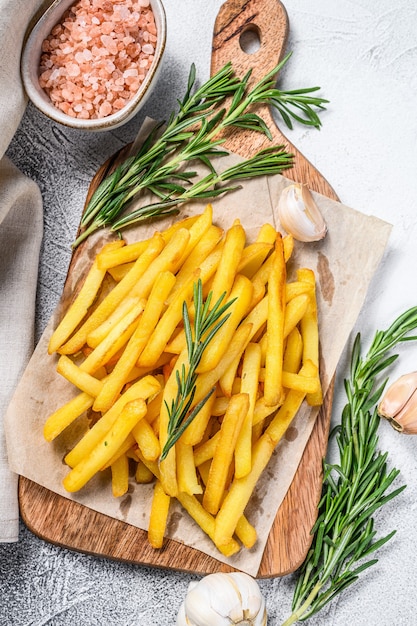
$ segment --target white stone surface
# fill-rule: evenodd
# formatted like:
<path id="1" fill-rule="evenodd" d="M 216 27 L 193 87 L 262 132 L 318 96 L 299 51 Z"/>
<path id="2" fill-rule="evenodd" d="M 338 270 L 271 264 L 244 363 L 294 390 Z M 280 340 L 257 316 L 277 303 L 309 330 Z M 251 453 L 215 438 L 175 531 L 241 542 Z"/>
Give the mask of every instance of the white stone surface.
<path id="1" fill-rule="evenodd" d="M 355 331 L 360 331 L 365 346 L 377 328 L 386 328 L 400 312 L 417 304 L 417 174 L 417 109 L 417 10 L 415 0 L 348 0 L 330 1 L 285 0 L 290 22 L 289 48 L 294 54 L 280 81 L 285 88 L 317 84 L 331 102 L 322 117 L 324 127 L 319 131 L 298 127 L 287 135 L 327 178 L 345 204 L 391 222 L 395 226 L 387 252 L 373 283 Z M 38 337 L 59 298 L 88 183 L 99 164 L 133 137 L 145 114 L 164 119 L 184 90 L 190 62 L 194 60 L 201 81 L 209 74 L 212 28 L 221 0 L 165 0 L 168 24 L 168 40 L 164 66 L 156 89 L 143 112 L 126 126 L 111 133 L 87 135 L 53 125 L 29 106 L 8 153 L 12 160 L 41 186 L 45 210 L 45 236 L 43 245 L 37 311 Z M 20 543 L 0 547 L 0 624 L 17 626 L 44 625 L 168 626 L 175 623 L 176 614 L 192 576 L 96 558 L 61 549 L 36 538 L 22 524 Z M 380 446 L 390 451 L 390 463 L 401 470 L 400 480 L 408 485 L 405 492 L 376 516 L 379 534 L 398 529 L 394 539 L 379 552 L 379 563 L 310 622 L 313 626 L 407 626 L 417 623 L 416 567 L 417 545 L 417 438 L 398 436 L 386 425 L 381 426 Z M 289 614 L 295 576 L 260 581 L 267 600 L 270 626 L 279 626 Z M 394 374 L 416 369 L 417 346 L 405 346 Z M 334 409 L 335 423 L 344 400 L 342 385 L 338 381 Z M 348 374 L 346 355 L 340 364 L 339 379 Z"/>

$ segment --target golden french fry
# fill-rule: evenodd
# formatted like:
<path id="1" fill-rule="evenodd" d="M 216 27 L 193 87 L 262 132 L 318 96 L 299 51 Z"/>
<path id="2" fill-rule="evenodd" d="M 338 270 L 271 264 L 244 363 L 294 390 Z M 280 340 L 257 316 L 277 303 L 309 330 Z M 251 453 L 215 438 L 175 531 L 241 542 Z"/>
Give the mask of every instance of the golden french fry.
<path id="1" fill-rule="evenodd" d="M 288 335 L 286 342 L 283 360 L 283 371 L 296 373 L 300 370 L 303 348 L 303 341 L 298 327 L 295 327 Z"/>
<path id="2" fill-rule="evenodd" d="M 103 340 L 86 358 L 80 366 L 83 371 L 90 373 L 96 372 L 99 368 L 108 363 L 112 357 L 118 353 L 121 348 L 123 348 L 130 338 L 138 325 L 140 316 L 142 314 L 145 304 L 145 300 L 139 300 L 127 314 L 117 323 Z"/>
<path id="3" fill-rule="evenodd" d="M 259 281 L 257 282 L 252 282 L 253 289 L 253 293 L 250 305 L 249 306 L 249 312 L 251 312 L 262 300 L 265 296 L 266 290 L 266 286 L 260 282 Z"/>
<path id="4" fill-rule="evenodd" d="M 88 334 L 103 323 L 126 296 L 131 294 L 133 288 L 137 283 L 140 277 L 144 274 L 151 263 L 159 254 L 162 250 L 165 244 L 164 240 L 160 234 L 156 233 L 150 241 L 144 253 L 139 257 L 131 271 L 120 281 L 100 303 L 95 310 L 75 333 L 58 351 L 62 354 L 73 354 L 79 351 L 86 342 Z"/>
<path id="5" fill-rule="evenodd" d="M 51 354 L 59 349 L 67 340 L 75 329 L 84 318 L 95 300 L 102 284 L 106 272 L 99 265 L 97 256 L 96 257 L 77 296 L 66 312 L 63 318 L 53 333 L 49 341 L 48 348 L 48 353 Z M 111 251 L 115 251 L 123 245 L 122 241 L 118 240 L 107 244 L 103 248 L 104 252 Z"/>
<path id="6" fill-rule="evenodd" d="M 284 258 L 286 263 L 288 262 L 292 255 L 294 247 L 294 239 L 292 235 L 288 234 L 283 237 L 283 242 Z"/>
<path id="7" fill-rule="evenodd" d="M 260 301 L 250 312 L 245 318 L 243 322 L 252 324 L 253 328 L 252 327 L 251 340 L 259 332 L 266 323 L 268 318 L 268 295 L 266 295 Z"/>
<path id="8" fill-rule="evenodd" d="M 236 528 L 235 533 L 238 539 L 242 542 L 243 546 L 250 550 L 256 542 L 257 538 L 257 534 L 256 530 L 253 526 L 247 519 L 243 514 L 237 524 Z M 204 484 L 206 484 L 208 479 L 209 472 L 210 470 L 211 460 L 209 460 L 204 463 L 199 465 L 198 470 Z"/>
<path id="9" fill-rule="evenodd" d="M 103 412 L 107 411 L 114 402 L 127 380 L 129 373 L 134 366 L 157 324 L 164 307 L 165 300 L 172 288 L 175 282 L 175 276 L 170 272 L 162 272 L 157 278 L 153 286 L 142 315 L 136 328 L 128 342 L 126 347 L 112 371 L 105 382 L 101 391 L 95 400 L 94 410 Z"/>
<path id="10" fill-rule="evenodd" d="M 259 268 L 252 277 L 251 279 L 254 284 L 259 283 L 265 285 L 267 284 L 272 267 L 275 261 L 275 251 L 273 251 Z"/>
<path id="11" fill-rule="evenodd" d="M 294 373 L 288 372 L 283 371 L 283 386 L 288 389 L 291 389 L 301 391 L 307 394 L 314 394 L 318 392 L 320 388 L 320 382 L 317 375 L 317 368 L 316 368 L 313 376 L 309 377 Z"/>
<path id="12" fill-rule="evenodd" d="M 94 397 L 99 394 L 103 386 L 103 382 L 85 371 L 84 371 L 72 361 L 69 357 L 63 355 L 58 359 L 57 372 L 60 374 L 79 389 Z"/>
<path id="13" fill-rule="evenodd" d="M 288 282 L 286 285 L 286 301 L 287 303 L 292 299 L 297 296 L 304 294 L 311 296 L 313 292 L 313 287 L 309 282 L 305 281 L 297 280 L 299 281 Z"/>
<path id="14" fill-rule="evenodd" d="M 134 438 L 138 445 L 140 450 L 145 458 L 149 460 L 154 460 L 159 457 L 161 450 L 159 441 L 147 419 L 141 420 L 133 427 L 132 432 Z"/>
<path id="15" fill-rule="evenodd" d="M 133 267 L 135 262 L 131 262 L 129 263 L 125 263 L 121 265 L 117 265 L 108 269 L 107 271 L 112 278 L 116 282 L 120 282 Z"/>
<path id="16" fill-rule="evenodd" d="M 226 412 L 229 401 L 230 398 L 225 396 L 217 396 L 214 401 L 213 406 L 211 410 L 211 415 L 217 417 L 222 416 Z"/>
<path id="17" fill-rule="evenodd" d="M 302 268 L 297 271 L 298 278 L 304 281 L 309 282 L 312 287 L 312 292 L 306 312 L 301 321 L 300 325 L 303 342 L 303 362 L 310 360 L 317 366 L 317 376 L 319 384 L 319 389 L 314 394 L 307 394 L 307 402 L 312 406 L 318 406 L 322 404 L 323 400 L 323 394 L 320 382 L 319 373 L 319 339 L 318 318 L 316 297 L 315 280 L 314 272 L 307 268 Z"/>
<path id="18" fill-rule="evenodd" d="M 112 493 L 115 498 L 120 497 L 126 494 L 128 490 L 129 482 L 129 463 L 127 455 L 123 454 L 115 460 L 111 465 L 111 473 L 112 477 L 111 481 L 112 485 Z"/>
<path id="19" fill-rule="evenodd" d="M 199 467 L 204 463 L 213 458 L 214 454 L 220 438 L 220 429 L 209 439 L 197 446 L 194 451 L 194 460 L 195 466 Z"/>
<path id="20" fill-rule="evenodd" d="M 140 399 L 146 400 L 155 396 L 160 390 L 160 384 L 155 377 L 149 375 L 134 383 L 130 387 L 94 425 L 91 429 L 86 432 L 80 440 L 66 456 L 64 461 L 71 467 L 77 465 L 84 457 L 88 456 L 94 447 L 103 439 L 114 423 L 127 403 L 133 400 Z"/>
<path id="21" fill-rule="evenodd" d="M 203 497 L 203 505 L 206 510 L 212 514 L 216 515 L 223 497 L 230 465 L 233 459 L 236 443 L 244 420 L 249 410 L 249 398 L 247 393 L 242 393 L 231 397 L 228 408 L 222 422 L 219 438 L 212 461 L 206 486 Z"/>
<path id="22" fill-rule="evenodd" d="M 102 249 L 98 254 L 96 258 L 98 267 L 101 269 L 108 270 L 112 268 L 136 261 L 140 255 L 144 253 L 149 243 L 149 239 L 125 245 L 125 241 L 121 240 L 123 246 L 116 250 L 110 250 Z"/>
<path id="23" fill-rule="evenodd" d="M 216 397 L 214 392 L 206 402 L 182 435 L 181 438 L 184 444 L 188 444 L 192 446 L 198 445 L 201 442 L 212 414 L 212 410 Z"/>
<path id="24" fill-rule="evenodd" d="M 133 447 L 136 447 L 136 442 L 132 434 L 130 433 L 122 444 L 115 453 L 100 470 L 103 471 L 109 467 L 123 455 L 126 455 L 129 459 L 129 455 L 133 453 Z"/>
<path id="25" fill-rule="evenodd" d="M 196 382 L 196 391 L 192 406 L 194 406 L 203 399 L 216 384 L 235 360 L 240 359 L 246 347 L 249 342 L 252 329 L 252 324 L 243 323 L 239 326 L 234 335 L 233 340 L 230 344 L 226 353 L 215 368 L 198 376 Z"/>
<path id="26" fill-rule="evenodd" d="M 85 457 L 76 465 L 70 471 L 63 480 L 63 485 L 66 490 L 70 492 L 75 492 L 82 488 L 102 467 L 106 463 L 122 444 L 131 431 L 135 424 L 145 416 L 146 412 L 146 402 L 142 399 L 137 399 L 127 403 L 109 430 L 91 451 L 89 455 Z"/>
<path id="27" fill-rule="evenodd" d="M 200 279 L 204 287 L 212 280 L 216 273 L 219 263 L 221 259 L 224 245 L 224 241 L 220 241 L 210 254 L 201 262 L 199 266 L 200 272 Z"/>
<path id="28" fill-rule="evenodd" d="M 82 392 L 66 403 L 51 414 L 46 421 L 44 425 L 43 432 L 44 438 L 48 441 L 52 441 L 80 416 L 92 406 L 94 401 L 94 397 L 85 392 Z"/>
<path id="29" fill-rule="evenodd" d="M 268 296 L 265 296 L 252 310 L 245 318 L 242 323 L 250 324 L 252 328 L 248 338 L 248 342 L 253 340 L 255 336 L 259 333 L 267 321 L 268 315 Z M 225 396 L 230 396 L 232 393 L 233 386 L 236 376 L 236 374 L 240 360 L 241 354 L 238 354 L 235 358 L 224 371 L 220 379 L 220 387 Z"/>
<path id="30" fill-rule="evenodd" d="M 200 503 L 196 496 L 183 493 L 179 493 L 177 497 L 178 500 L 191 517 L 195 520 L 202 530 L 214 541 L 215 531 L 215 518 L 209 513 L 205 509 Z M 239 545 L 237 541 L 232 538 L 227 542 L 216 546 L 223 555 L 227 556 L 231 556 L 240 550 Z"/>
<path id="31" fill-rule="evenodd" d="M 235 533 L 238 538 L 242 543 L 245 548 L 250 549 L 254 546 L 257 540 L 257 532 L 255 528 L 254 528 L 243 514 L 239 519 L 236 525 Z"/>
<path id="32" fill-rule="evenodd" d="M 199 215 L 193 215 L 195 216 L 190 216 L 178 221 L 174 221 L 173 224 L 163 231 L 161 233 L 166 243 L 168 243 L 177 232 L 178 230 L 183 229 L 190 229 L 193 224 L 199 219 Z"/>
<path id="33" fill-rule="evenodd" d="M 266 404 L 264 396 L 257 399 L 254 410 L 253 419 L 253 427 L 254 427 L 263 422 L 266 418 L 270 416 L 280 407 L 279 403 L 273 406 L 269 406 Z"/>
<path id="34" fill-rule="evenodd" d="M 219 546 L 229 543 L 235 532 L 239 520 L 243 514 L 249 500 L 260 476 L 264 470 L 271 457 L 274 447 L 270 440 L 263 435 L 259 439 L 254 445 L 253 454 L 252 468 L 249 474 L 242 478 L 238 479 L 234 479 L 227 493 L 216 517 L 214 539 L 215 543 Z"/>
<path id="35" fill-rule="evenodd" d="M 254 242 L 243 249 L 237 271 L 238 274 L 242 274 L 249 278 L 251 278 L 259 268 L 273 248 L 273 244 L 262 242 Z"/>
<path id="36" fill-rule="evenodd" d="M 182 367 L 188 365 L 188 354 L 186 348 L 179 356 L 175 366 L 169 376 L 164 388 L 159 419 L 159 439 L 162 452 L 168 439 L 168 430 L 169 416 L 168 407 L 170 407 L 173 399 L 175 399 L 177 392 L 177 371 L 181 372 Z M 175 446 L 172 446 L 167 455 L 160 463 L 160 479 L 167 494 L 173 497 L 177 496 L 178 492 L 178 486 L 176 466 L 176 451 Z"/>
<path id="37" fill-rule="evenodd" d="M 243 249 L 245 244 L 246 236 L 245 232 L 239 220 L 235 220 L 234 224 L 229 229 L 226 233 L 225 241 L 217 270 L 214 276 L 213 283 L 211 286 L 212 296 L 212 305 L 225 293 L 228 296 L 232 288 L 235 278 Z"/>
<path id="38" fill-rule="evenodd" d="M 181 267 L 192 252 L 200 240 L 210 227 L 212 223 L 213 212 L 212 205 L 208 204 L 202 214 L 200 214 L 188 230 L 189 230 L 190 238 L 181 258 L 178 260 L 177 270 Z"/>
<path id="39" fill-rule="evenodd" d="M 97 255 L 98 266 L 100 269 L 111 270 L 115 268 L 135 262 L 145 250 L 150 240 L 150 239 L 128 244 L 123 247 L 123 249 L 116 251 L 107 251 L 103 250 Z M 161 234 L 166 244 L 171 239 L 175 232 L 181 228 L 190 228 L 197 220 L 199 216 L 193 216 L 177 222 L 176 222 L 162 233 Z"/>
<path id="40" fill-rule="evenodd" d="M 275 243 L 276 235 L 276 231 L 275 227 L 268 223 L 264 223 L 260 228 L 255 242 L 266 243 L 273 245 Z"/>
<path id="41" fill-rule="evenodd" d="M 251 299 L 253 290 L 252 285 L 249 279 L 242 275 L 238 275 L 236 279 L 227 301 L 232 303 L 226 313 L 229 317 L 218 331 L 215 336 L 205 349 L 196 372 L 203 373 L 212 370 L 219 364 L 229 345 L 233 340 L 233 335 L 237 327 L 246 313 Z"/>
<path id="42" fill-rule="evenodd" d="M 164 383 L 162 375 L 156 375 L 157 380 L 161 383 L 161 390 L 153 399 L 148 402 L 147 414 L 146 418 L 149 424 L 153 426 L 155 422 L 159 417 L 162 402 L 163 394 L 163 387 Z"/>
<path id="43" fill-rule="evenodd" d="M 303 392 L 307 394 L 312 394 L 317 393 L 320 386 L 315 369 L 314 376 L 310 377 L 304 376 L 297 373 L 282 371 L 282 381 L 283 387 L 287 389 L 291 389 Z M 261 368 L 259 380 L 263 381 L 265 374 L 265 370 Z"/>
<path id="44" fill-rule="evenodd" d="M 173 236 L 160 253 L 149 266 L 133 287 L 130 295 L 142 298 L 148 298 L 154 283 L 158 275 L 162 272 L 169 271 L 173 273 L 177 271 L 179 262 L 187 246 L 190 239 L 189 230 L 182 228 L 175 232 Z M 142 258 L 143 254 L 138 260 Z"/>
<path id="45" fill-rule="evenodd" d="M 154 548 L 158 549 L 162 547 L 164 539 L 169 511 L 171 498 L 166 494 L 160 481 L 157 480 L 154 487 L 148 531 L 148 538 L 150 545 Z"/>
<path id="46" fill-rule="evenodd" d="M 259 345 L 254 343 L 249 343 L 245 351 L 243 359 L 240 392 L 248 394 L 249 403 L 249 407 L 236 442 L 235 457 L 235 476 L 238 478 L 242 477 L 249 473 L 251 466 L 252 436 L 252 428 L 253 414 L 257 398 L 259 383 L 259 376 L 261 360 L 261 349 Z"/>
<path id="47" fill-rule="evenodd" d="M 135 475 L 135 479 L 137 483 L 142 484 L 147 484 L 153 481 L 154 477 L 153 473 L 149 469 L 139 458 L 137 465 Z"/>
<path id="48" fill-rule="evenodd" d="M 160 371 L 163 367 L 167 365 L 171 362 L 173 358 L 173 354 L 171 353 L 164 352 L 160 357 L 156 363 L 150 366 L 146 367 L 139 367 L 141 368 L 135 367 L 137 374 L 137 378 L 142 377 L 151 373 Z"/>
<path id="49" fill-rule="evenodd" d="M 191 495 L 196 494 L 202 494 L 202 488 L 198 481 L 192 446 L 183 442 L 180 437 L 176 445 L 176 458 L 177 466 L 178 486 L 179 492 L 183 492 Z"/>
<path id="50" fill-rule="evenodd" d="M 284 324 L 284 338 L 295 328 L 300 321 L 304 315 L 307 309 L 310 299 L 310 297 L 306 294 L 301 294 L 291 299 L 286 305 L 285 309 Z"/>
<path id="51" fill-rule="evenodd" d="M 271 422 L 265 430 L 265 435 L 276 445 L 277 445 L 301 406 L 301 404 L 306 395 L 303 391 L 290 390 L 287 395 L 282 405 L 279 409 Z M 299 375 L 310 379 L 316 375 L 316 367 L 311 361 L 307 361 L 300 370 Z"/>
<path id="52" fill-rule="evenodd" d="M 223 234 L 223 230 L 217 226 L 211 225 L 203 235 L 182 265 L 176 276 L 176 283 L 173 292 L 168 299 L 168 303 L 171 301 L 174 293 L 178 289 L 185 283 L 208 257 L 213 251 L 221 239 Z"/>
<path id="53" fill-rule="evenodd" d="M 281 235 L 278 233 L 276 238 L 274 263 L 272 265 L 268 280 L 268 308 L 267 331 L 267 348 L 265 366 L 264 397 L 267 404 L 273 406 L 280 402 L 283 395 L 282 382 L 282 368 L 284 345 L 285 297 L 286 269 Z"/>
<path id="54" fill-rule="evenodd" d="M 139 298 L 131 298 L 127 297 L 120 304 L 101 325 L 88 334 L 86 341 L 87 345 L 93 349 L 97 347 L 108 335 L 113 328 L 136 306 L 140 303 Z"/>
<path id="55" fill-rule="evenodd" d="M 157 324 L 139 357 L 137 363 L 138 367 L 143 367 L 150 366 L 156 362 L 165 350 L 166 346 L 177 326 L 182 319 L 184 302 L 189 303 L 192 297 L 195 282 L 197 282 L 199 275 L 199 269 L 194 274 L 183 286 L 179 291 L 177 291 L 174 298 Z"/>

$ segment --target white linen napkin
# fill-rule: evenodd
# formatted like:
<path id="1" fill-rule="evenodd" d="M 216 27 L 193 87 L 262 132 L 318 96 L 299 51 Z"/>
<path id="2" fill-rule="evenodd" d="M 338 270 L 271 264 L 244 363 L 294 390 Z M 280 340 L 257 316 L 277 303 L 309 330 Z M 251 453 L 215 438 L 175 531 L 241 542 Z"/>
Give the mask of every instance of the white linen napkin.
<path id="1" fill-rule="evenodd" d="M 32 16 L 42 4 L 42 0 L 0 0 L 0 220 L 0 521 L 0 543 L 18 541 L 18 515 L 17 476 L 11 473 L 8 467 L 6 445 L 3 428 L 3 416 L 11 395 L 32 352 L 33 348 L 35 301 L 39 254 L 42 235 L 42 199 L 37 185 L 22 174 L 4 154 L 18 126 L 26 105 L 26 100 L 20 77 L 20 55 L 25 32 Z"/>

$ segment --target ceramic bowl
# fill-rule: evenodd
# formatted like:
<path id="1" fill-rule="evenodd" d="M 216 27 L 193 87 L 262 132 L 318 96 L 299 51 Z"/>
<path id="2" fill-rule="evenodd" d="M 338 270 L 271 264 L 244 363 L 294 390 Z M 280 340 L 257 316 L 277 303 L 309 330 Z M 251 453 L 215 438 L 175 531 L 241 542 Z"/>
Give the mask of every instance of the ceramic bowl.
<path id="1" fill-rule="evenodd" d="M 59 23 L 64 13 L 76 0 L 55 0 L 34 25 L 27 38 L 21 57 L 21 73 L 24 86 L 28 97 L 38 109 L 52 120 L 69 127 L 90 131 L 105 131 L 113 129 L 124 124 L 137 114 L 149 96 L 157 80 L 166 43 L 166 20 L 165 11 L 161 0 L 149 0 L 154 15 L 157 32 L 157 39 L 153 61 L 139 89 L 123 108 L 116 112 L 105 117 L 97 119 L 81 119 L 72 117 L 64 113 L 54 105 L 47 94 L 40 86 L 38 76 L 42 42 L 46 39 L 55 25 Z"/>

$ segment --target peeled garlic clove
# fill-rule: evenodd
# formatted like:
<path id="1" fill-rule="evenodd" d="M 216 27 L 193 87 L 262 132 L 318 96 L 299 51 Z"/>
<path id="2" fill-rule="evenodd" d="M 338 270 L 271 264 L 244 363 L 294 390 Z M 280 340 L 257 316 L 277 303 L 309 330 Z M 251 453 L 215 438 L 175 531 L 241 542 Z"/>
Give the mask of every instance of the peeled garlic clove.
<path id="1" fill-rule="evenodd" d="M 296 239 L 303 242 L 308 242 L 317 241 L 323 239 L 327 232 L 327 227 L 318 207 L 310 191 L 306 185 L 302 184 L 291 184 L 282 191 L 278 204 L 277 209 L 279 219 L 284 229 Z"/>
<path id="2" fill-rule="evenodd" d="M 378 414 L 387 419 L 396 431 L 406 434 L 417 434 L 417 372 L 413 372 L 402 376 L 391 385 L 387 390 L 378 406 Z"/>
<path id="3" fill-rule="evenodd" d="M 191 583 L 184 601 L 181 606 L 177 619 L 177 626 L 231 626 L 237 624 L 244 626 L 266 626 L 267 618 L 265 603 L 257 583 L 251 576 L 240 572 L 210 574 L 197 583 Z"/>

